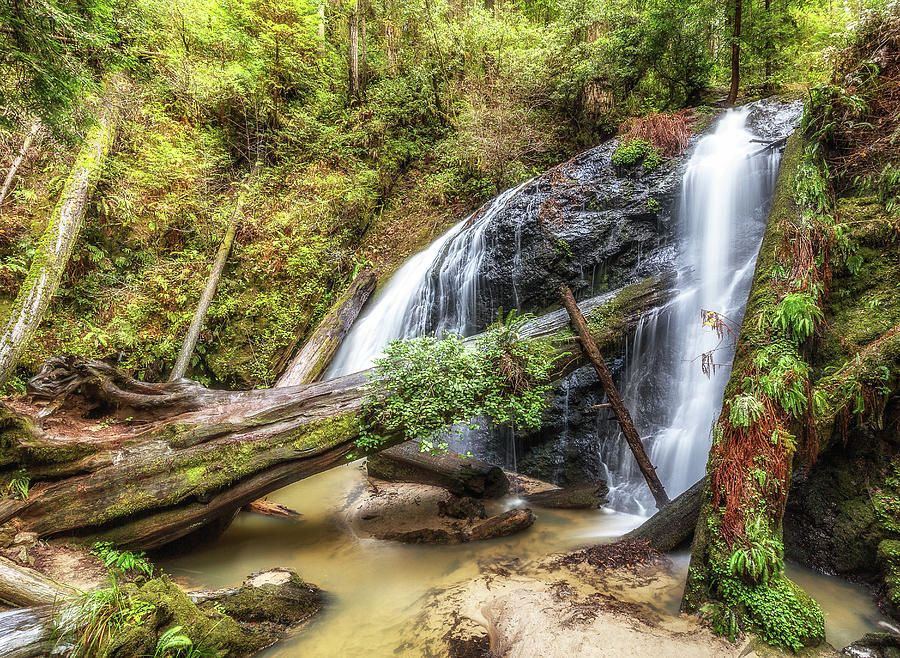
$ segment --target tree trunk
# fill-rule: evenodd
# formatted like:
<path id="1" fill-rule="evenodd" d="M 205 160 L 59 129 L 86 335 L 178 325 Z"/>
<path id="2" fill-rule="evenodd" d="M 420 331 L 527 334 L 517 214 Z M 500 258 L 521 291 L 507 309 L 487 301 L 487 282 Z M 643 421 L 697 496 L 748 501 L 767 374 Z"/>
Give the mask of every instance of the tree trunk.
<path id="1" fill-rule="evenodd" d="M 377 279 L 373 271 L 364 268 L 332 307 L 330 311 L 289 364 L 276 383 L 277 388 L 315 382 L 327 368 L 361 310 L 375 288 Z"/>
<path id="2" fill-rule="evenodd" d="M 39 131 L 40 125 L 39 121 L 34 120 L 17 156 L 11 166 L 3 185 L 2 189 L 0 189 L 0 208 L 2 208 L 3 203 L 11 188 L 12 183 L 17 172 L 28 151 L 33 140 Z"/>
<path id="3" fill-rule="evenodd" d="M 397 32 L 390 15 L 384 25 L 385 51 L 388 71 L 391 76 L 396 75 L 398 71 L 397 40 Z"/>
<path id="4" fill-rule="evenodd" d="M 661 552 L 667 552 L 675 549 L 689 542 L 693 536 L 699 515 L 705 482 L 705 478 L 699 481 L 689 489 L 674 499 L 671 503 L 651 517 L 640 526 L 625 535 L 622 539 L 639 539 L 648 541 L 653 548 Z"/>
<path id="5" fill-rule="evenodd" d="M 317 23 L 318 50 L 320 56 L 324 55 L 325 49 L 326 21 L 325 11 L 326 9 L 326 0 L 320 0 L 318 4 L 317 11 L 318 20 Z"/>
<path id="6" fill-rule="evenodd" d="M 731 56 L 731 84 L 729 94 L 727 101 L 729 105 L 734 105 L 738 96 L 740 80 L 740 45 L 742 18 L 742 0 L 734 0 L 734 15 Z"/>
<path id="7" fill-rule="evenodd" d="M 422 451 L 419 444 L 413 441 L 407 441 L 370 457 L 367 466 L 369 476 L 383 480 L 395 482 L 410 482 L 441 487 L 458 496 L 467 496 L 479 498 L 494 498 L 506 495 L 509 491 L 510 483 L 505 473 L 500 468 L 473 458 L 466 458 L 451 454 L 437 455 Z"/>
<path id="8" fill-rule="evenodd" d="M 358 0 L 353 0 L 351 6 L 351 12 L 349 16 L 349 51 L 348 55 L 349 65 L 349 99 L 351 103 L 359 101 L 359 7 Z"/>
<path id="9" fill-rule="evenodd" d="M 209 276 L 186 336 L 169 378 L 170 382 L 179 380 L 184 377 L 195 349 L 207 314 L 213 299 L 232 248 L 237 228 L 250 184 L 253 180 L 258 166 L 258 162 L 254 166 L 247 181 L 239 195 L 230 221 L 213 263 Z"/>
<path id="10" fill-rule="evenodd" d="M 367 42 L 366 21 L 367 5 L 365 0 L 359 0 L 359 60 L 359 79 L 360 95 L 363 100 L 365 98 L 368 79 Z"/>
<path id="11" fill-rule="evenodd" d="M 57 425 L 66 435 L 49 436 L 26 417 L 0 406 L 0 477 L 25 466 L 34 483 L 26 501 L 0 500 L 0 524 L 12 522 L 19 531 L 34 531 L 41 537 L 78 535 L 113 542 L 127 549 L 154 549 L 183 538 L 212 523 L 225 527 L 241 507 L 290 483 L 367 454 L 356 446 L 361 408 L 372 392 L 364 387 L 370 378 L 363 372 L 313 384 L 261 390 L 237 391 L 210 390 L 190 381 L 149 384 L 134 379 L 103 362 L 55 357 L 28 383 L 34 398 L 82 397 L 71 423 Z M 604 323 L 595 327 L 595 339 L 604 350 L 616 347 L 649 309 L 656 308 L 672 296 L 672 275 L 651 279 L 590 300 L 584 307 L 603 308 Z M 586 363 L 586 356 L 568 331 L 564 310 L 538 318 L 521 331 L 530 338 L 556 337 L 553 344 L 565 357 L 558 360 L 551 378 L 562 377 Z M 123 423 L 105 428 L 102 440 L 80 420 L 85 409 L 93 406 L 99 411 L 113 409 Z M 383 447 L 388 448 L 406 437 L 391 436 Z"/>
<path id="12" fill-rule="evenodd" d="M 108 98 L 97 125 L 92 128 L 68 178 L 32 262 L 29 273 L 22 286 L 0 337 L 0 387 L 8 381 L 28 343 L 36 331 L 59 285 L 81 228 L 87 204 L 115 135 L 116 129 L 116 117 L 115 104 Z"/>
<path id="13" fill-rule="evenodd" d="M 560 295 L 578 335 L 582 348 L 596 371 L 626 440 L 653 495 L 658 509 L 665 507 L 670 501 L 648 457 L 629 413 L 616 388 L 611 375 L 585 320 L 568 286 L 560 286 Z"/>

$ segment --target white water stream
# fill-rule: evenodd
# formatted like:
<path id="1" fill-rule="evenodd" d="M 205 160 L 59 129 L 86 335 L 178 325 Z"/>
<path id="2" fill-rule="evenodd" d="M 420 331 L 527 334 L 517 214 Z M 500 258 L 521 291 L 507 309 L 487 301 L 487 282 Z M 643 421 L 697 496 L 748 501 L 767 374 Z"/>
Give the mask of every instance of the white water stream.
<path id="1" fill-rule="evenodd" d="M 680 197 L 678 240 L 680 294 L 669 306 L 644 320 L 629 345 L 622 389 L 642 436 L 650 444 L 650 456 L 671 498 L 684 491 L 702 476 L 711 442 L 711 430 L 720 410 L 723 391 L 729 377 L 734 344 L 729 340 L 721 341 L 710 327 L 702 326 L 701 310 L 723 314 L 738 329 L 742 319 L 781 155 L 775 148 L 761 152 L 759 141 L 747 128 L 748 108 L 726 112 L 713 133 L 703 137 L 695 147 L 684 176 Z M 612 505 L 618 509 L 647 514 L 653 510 L 653 502 L 617 428 L 601 428 L 601 452 L 612 488 Z M 707 377 L 701 370 L 701 355 L 712 350 L 717 368 Z"/>

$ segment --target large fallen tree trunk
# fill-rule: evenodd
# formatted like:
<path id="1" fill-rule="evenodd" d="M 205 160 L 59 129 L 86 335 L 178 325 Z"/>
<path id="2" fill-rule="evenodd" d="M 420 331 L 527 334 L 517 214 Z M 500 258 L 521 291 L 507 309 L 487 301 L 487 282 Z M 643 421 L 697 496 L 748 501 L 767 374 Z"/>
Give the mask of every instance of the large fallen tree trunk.
<path id="1" fill-rule="evenodd" d="M 411 482 L 441 487 L 459 496 L 469 496 L 479 498 L 500 497 L 508 493 L 510 486 L 509 480 L 502 469 L 473 458 L 465 458 L 450 454 L 442 455 L 434 455 L 428 452 L 423 452 L 417 442 L 407 441 L 370 457 L 367 466 L 368 474 L 373 477 L 387 481 L 402 482 Z"/>
<path id="2" fill-rule="evenodd" d="M 18 362 L 28 343 L 36 331 L 58 287 L 80 231 L 88 201 L 93 190 L 116 131 L 117 115 L 111 93 L 100 114 L 99 121 L 92 129 L 64 186 L 58 202 L 48 223 L 27 275 L 0 336 L 0 387 L 11 377 Z"/>
<path id="3" fill-rule="evenodd" d="M 126 421 L 98 432 L 95 420 L 89 429 L 81 419 L 69 418 L 56 434 L 39 429 L 32 420 L 0 405 L 0 478 L 24 466 L 34 483 L 26 501 L 0 499 L 0 524 L 12 523 L 20 530 L 35 532 L 41 537 L 83 535 L 115 542 L 125 548 L 153 549 L 168 544 L 215 522 L 224 527 L 242 506 L 290 483 L 366 454 L 356 446 L 362 407 L 372 392 L 364 388 L 368 373 L 359 373 L 309 385 L 250 391 L 215 391 L 187 381 L 152 384 L 140 382 L 99 361 L 55 358 L 30 382 L 33 395 L 52 399 L 65 395 L 95 407 L 93 415 L 109 412 Z M 603 349 L 613 350 L 648 310 L 658 308 L 671 297 L 673 277 L 664 275 L 629 286 L 582 305 L 586 308 L 602 308 L 602 321 L 594 324 L 594 337 Z M 552 378 L 561 377 L 586 363 L 581 347 L 567 329 L 567 314 L 557 312 L 536 321 L 521 333 L 548 339 L 565 358 L 557 360 Z M 383 447 L 389 447 L 407 437 L 394 436 Z"/>
<path id="4" fill-rule="evenodd" d="M 331 310 L 292 360 L 276 383 L 277 388 L 316 382 L 329 365 L 341 343 L 369 297 L 374 290 L 377 279 L 374 271 L 363 269 L 337 301 Z"/>

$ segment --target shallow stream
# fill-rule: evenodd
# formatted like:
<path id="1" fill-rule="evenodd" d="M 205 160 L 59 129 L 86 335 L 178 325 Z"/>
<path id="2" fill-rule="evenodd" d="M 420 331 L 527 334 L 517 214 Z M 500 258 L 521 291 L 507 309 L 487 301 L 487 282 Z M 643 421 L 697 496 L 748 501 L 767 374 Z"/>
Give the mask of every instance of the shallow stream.
<path id="1" fill-rule="evenodd" d="M 480 566 L 516 558 L 524 562 L 552 553 L 612 540 L 643 521 L 641 517 L 606 511 L 537 510 L 537 523 L 527 531 L 508 538 L 450 546 L 405 545 L 394 542 L 356 538 L 343 521 L 347 502 L 367 482 L 359 464 L 350 464 L 307 479 L 275 493 L 271 498 L 304 514 L 299 523 L 242 513 L 222 538 L 213 545 L 161 564 L 183 584 L 199 588 L 235 586 L 252 572 L 278 565 L 295 569 L 303 578 L 327 591 L 330 599 L 322 613 L 302 633 L 262 654 L 268 658 L 335 656 L 382 658 L 404 655 L 395 650 L 403 642 L 402 632 L 428 601 L 428 592 L 479 576 Z M 789 567 L 788 574 L 820 603 L 826 614 L 827 640 L 841 648 L 869 631 L 880 630 L 879 622 L 884 620 L 863 588 L 798 567 Z M 676 615 L 682 591 L 676 590 L 654 604 L 661 609 Z M 688 554 L 673 555 L 677 570 L 687 571 Z"/>

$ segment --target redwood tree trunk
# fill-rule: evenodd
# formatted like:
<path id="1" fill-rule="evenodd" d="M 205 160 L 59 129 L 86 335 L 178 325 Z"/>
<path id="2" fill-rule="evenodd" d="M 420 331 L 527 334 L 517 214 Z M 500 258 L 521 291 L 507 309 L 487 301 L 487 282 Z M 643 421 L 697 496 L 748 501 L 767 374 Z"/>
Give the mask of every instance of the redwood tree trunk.
<path id="1" fill-rule="evenodd" d="M 351 7 L 351 12 L 349 18 L 349 51 L 348 55 L 349 65 L 349 99 L 351 103 L 356 102 L 359 98 L 359 7 L 358 0 L 353 0 Z"/>

